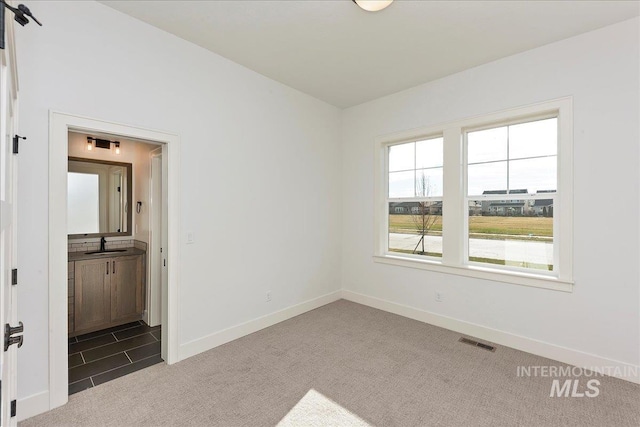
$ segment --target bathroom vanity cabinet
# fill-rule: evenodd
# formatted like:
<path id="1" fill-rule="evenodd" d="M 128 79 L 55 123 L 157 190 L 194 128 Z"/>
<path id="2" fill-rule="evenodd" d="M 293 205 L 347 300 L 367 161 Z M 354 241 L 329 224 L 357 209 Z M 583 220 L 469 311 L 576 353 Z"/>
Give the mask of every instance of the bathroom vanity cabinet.
<path id="1" fill-rule="evenodd" d="M 69 335 L 73 336 L 107 328 L 142 319 L 144 308 L 145 291 L 144 264 L 144 251 L 132 248 L 124 252 L 109 255 L 103 254 L 87 259 L 75 254 L 73 264 L 73 286 L 69 286 L 70 293 L 69 302 Z M 71 297 L 71 288 L 74 289 Z"/>

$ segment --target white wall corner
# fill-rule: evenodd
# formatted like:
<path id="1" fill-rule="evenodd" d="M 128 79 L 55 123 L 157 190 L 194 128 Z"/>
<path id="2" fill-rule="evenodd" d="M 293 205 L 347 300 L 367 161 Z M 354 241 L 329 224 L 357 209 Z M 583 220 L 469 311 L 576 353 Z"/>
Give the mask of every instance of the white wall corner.
<path id="1" fill-rule="evenodd" d="M 585 369 L 592 369 L 633 383 L 640 384 L 640 366 L 610 359 L 514 334 L 499 330 L 437 314 L 427 311 L 342 289 L 342 295 L 343 299 L 419 321 L 501 345 Z"/>
<path id="2" fill-rule="evenodd" d="M 336 301 L 342 298 L 342 291 L 338 290 L 333 292 L 292 306 L 211 334 L 201 338 L 183 344 L 179 346 L 178 360 L 182 360 L 232 341 L 276 324 Z"/>

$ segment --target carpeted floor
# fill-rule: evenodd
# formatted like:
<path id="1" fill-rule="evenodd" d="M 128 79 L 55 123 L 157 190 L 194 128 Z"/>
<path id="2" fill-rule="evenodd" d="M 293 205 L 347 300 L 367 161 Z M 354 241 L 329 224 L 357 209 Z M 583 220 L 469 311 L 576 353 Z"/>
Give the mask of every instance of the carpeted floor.
<path id="1" fill-rule="evenodd" d="M 55 426 L 274 426 L 317 426 L 334 425 L 344 426 L 636 426 L 640 425 L 640 386 L 609 377 L 597 377 L 601 384 L 598 397 L 550 397 L 552 378 L 517 377 L 517 366 L 565 366 L 546 359 L 500 346 L 492 352 L 458 342 L 459 334 L 364 306 L 341 300 L 173 365 L 159 364 L 71 396 L 68 405 L 20 423 L 20 427 Z"/>

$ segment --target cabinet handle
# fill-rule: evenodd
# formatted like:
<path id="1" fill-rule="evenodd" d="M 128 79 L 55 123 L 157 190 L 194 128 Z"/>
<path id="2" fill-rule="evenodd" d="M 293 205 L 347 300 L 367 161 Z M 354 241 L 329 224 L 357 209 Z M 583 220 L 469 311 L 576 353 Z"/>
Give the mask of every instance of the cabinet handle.
<path id="1" fill-rule="evenodd" d="M 113 271 L 112 271 L 114 275 L 116 273 L 115 268 L 115 261 L 113 261 Z"/>
<path id="2" fill-rule="evenodd" d="M 108 276 L 109 272 L 109 263 L 107 260 L 106 265 L 106 273 Z"/>

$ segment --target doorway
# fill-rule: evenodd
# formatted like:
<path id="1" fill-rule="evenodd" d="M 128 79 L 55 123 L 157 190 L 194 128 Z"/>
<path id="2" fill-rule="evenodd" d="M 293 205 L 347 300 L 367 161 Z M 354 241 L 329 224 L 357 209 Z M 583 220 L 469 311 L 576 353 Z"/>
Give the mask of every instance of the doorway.
<path id="1" fill-rule="evenodd" d="M 161 357 L 161 331 L 162 309 L 159 296 L 163 281 L 162 236 L 166 234 L 160 221 L 153 232 L 155 246 L 160 247 L 160 255 L 151 256 L 152 213 L 160 219 L 167 216 L 162 203 L 162 145 L 146 141 L 129 140 L 116 135 L 70 131 L 68 135 L 68 151 L 69 157 L 67 197 L 68 257 L 68 333 L 69 395 L 77 393 L 163 361 Z"/>
<path id="2" fill-rule="evenodd" d="M 62 405 L 68 401 L 69 362 L 67 357 L 69 320 L 68 303 L 67 206 L 67 177 L 69 132 L 113 136 L 134 141 L 159 144 L 161 153 L 163 178 L 162 199 L 166 214 L 163 220 L 166 232 L 163 236 L 163 265 L 166 281 L 162 284 L 161 315 L 161 357 L 168 365 L 178 361 L 177 317 L 177 296 L 179 245 L 179 196 L 176 190 L 179 186 L 179 138 L 173 134 L 54 112 L 50 114 L 49 201 L 49 326 L 50 333 L 49 348 L 49 410 Z M 126 208 L 130 211 L 137 208 L 136 200 Z M 122 271 L 116 264 L 116 272 Z M 110 270 L 115 264 L 110 264 Z"/>

